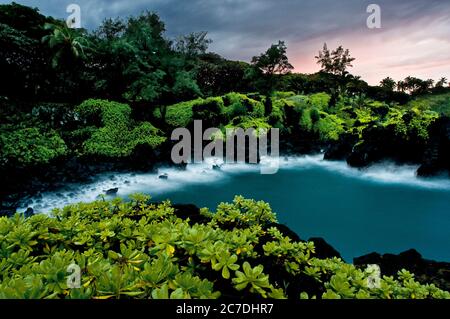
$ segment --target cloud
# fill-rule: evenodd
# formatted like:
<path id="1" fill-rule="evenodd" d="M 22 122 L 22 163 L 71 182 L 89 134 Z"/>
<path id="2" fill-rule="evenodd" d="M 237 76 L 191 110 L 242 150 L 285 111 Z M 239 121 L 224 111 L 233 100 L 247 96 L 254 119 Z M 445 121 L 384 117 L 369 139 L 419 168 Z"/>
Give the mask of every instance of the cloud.
<path id="1" fill-rule="evenodd" d="M 62 18 L 66 16 L 65 8 L 70 3 L 78 3 L 81 7 L 84 26 L 90 29 L 97 27 L 105 17 L 124 17 L 137 14 L 144 10 L 157 11 L 168 28 L 167 36 L 172 37 L 194 31 L 208 31 L 213 41 L 211 49 L 228 58 L 248 61 L 278 40 L 285 40 L 288 46 L 290 58 L 299 72 L 313 72 L 317 70 L 314 57 L 325 41 L 334 46 L 341 44 L 349 48 L 356 58 L 354 72 L 375 83 L 385 76 L 401 77 L 405 72 L 415 71 L 428 77 L 450 76 L 450 67 L 448 63 L 450 57 L 448 31 L 450 27 L 450 1 L 434 0 L 348 0 L 344 1 L 324 0 L 132 0 L 15 0 L 22 4 L 38 7 L 42 13 Z M 366 27 L 367 6 L 374 2 L 381 6 L 382 14 L 382 30 L 371 30 Z"/>

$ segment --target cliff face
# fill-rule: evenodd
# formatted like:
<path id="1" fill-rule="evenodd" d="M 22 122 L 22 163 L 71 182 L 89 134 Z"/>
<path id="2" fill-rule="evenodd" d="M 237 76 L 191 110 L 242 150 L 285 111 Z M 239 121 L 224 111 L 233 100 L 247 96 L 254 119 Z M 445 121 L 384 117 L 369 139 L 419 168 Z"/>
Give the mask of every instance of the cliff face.
<path id="1" fill-rule="evenodd" d="M 418 171 L 418 176 L 431 176 L 444 171 L 450 172 L 450 117 L 442 117 L 433 124 L 430 131 L 430 142 L 425 152 L 422 164 Z"/>

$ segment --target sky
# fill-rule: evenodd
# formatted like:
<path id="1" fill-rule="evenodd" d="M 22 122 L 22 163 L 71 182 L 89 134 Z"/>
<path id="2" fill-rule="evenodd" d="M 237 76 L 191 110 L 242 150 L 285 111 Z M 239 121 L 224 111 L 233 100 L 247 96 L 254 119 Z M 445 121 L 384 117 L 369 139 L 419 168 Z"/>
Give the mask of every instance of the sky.
<path id="1" fill-rule="evenodd" d="M 450 0 L 236 0 L 16 0 L 17 3 L 39 8 L 41 13 L 59 18 L 65 18 L 69 15 L 66 11 L 67 6 L 72 3 L 80 5 L 82 27 L 94 29 L 107 17 L 125 17 L 138 14 L 144 10 L 156 11 L 166 24 L 167 36 L 172 37 L 198 31 L 207 31 L 213 42 L 209 49 L 229 59 L 246 61 L 266 50 L 272 44 L 284 39 L 288 47 L 288 56 L 295 68 L 295 72 L 312 73 L 319 70 L 315 57 L 326 41 L 330 49 L 342 45 L 350 50 L 352 56 L 356 58 L 351 73 L 360 76 L 372 85 L 389 75 L 397 81 L 410 75 L 425 79 L 431 78 L 437 80 L 443 77 L 450 78 Z M 381 29 L 369 29 L 366 22 L 371 13 L 367 13 L 368 4 L 377 4 L 381 9 Z M 11 2 L 0 0 L 0 4 Z"/>

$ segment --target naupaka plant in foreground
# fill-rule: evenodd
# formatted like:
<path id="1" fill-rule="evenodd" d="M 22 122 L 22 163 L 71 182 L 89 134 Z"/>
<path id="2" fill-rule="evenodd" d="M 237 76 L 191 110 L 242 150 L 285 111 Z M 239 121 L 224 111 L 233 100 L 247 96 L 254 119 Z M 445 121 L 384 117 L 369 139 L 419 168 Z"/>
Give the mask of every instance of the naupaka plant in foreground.
<path id="1" fill-rule="evenodd" d="M 254 297 L 265 298 L 362 298 L 410 299 L 415 298 L 450 298 L 450 294 L 431 284 L 423 284 L 416 281 L 414 275 L 405 270 L 401 271 L 396 278 L 382 275 L 376 288 L 369 288 L 368 281 L 371 273 L 336 258 L 322 259 L 316 257 L 314 243 L 296 241 L 286 236 L 278 226 L 276 216 L 267 203 L 252 200 L 237 196 L 232 203 L 221 203 L 215 213 L 203 208 L 191 219 L 178 217 L 183 215 L 183 206 L 174 208 L 169 201 L 158 203 L 150 202 L 150 197 L 142 194 L 135 194 L 127 202 L 117 198 L 111 201 L 101 200 L 90 203 L 81 203 L 52 211 L 52 216 L 38 215 L 26 218 L 20 215 L 0 218 L 0 298 L 31 299 L 52 298 L 75 299 L 131 299 L 242 298 Z M 80 288 L 73 288 L 68 285 L 68 265 L 76 264 L 80 269 Z"/>

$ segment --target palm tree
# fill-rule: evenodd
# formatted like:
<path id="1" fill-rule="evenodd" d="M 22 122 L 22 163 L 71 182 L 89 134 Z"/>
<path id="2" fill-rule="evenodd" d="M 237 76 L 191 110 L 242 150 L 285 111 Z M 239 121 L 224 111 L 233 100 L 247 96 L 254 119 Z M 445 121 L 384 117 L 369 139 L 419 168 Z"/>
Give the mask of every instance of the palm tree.
<path id="1" fill-rule="evenodd" d="M 48 23 L 43 27 L 47 30 L 53 31 L 50 34 L 42 38 L 42 42 L 47 43 L 51 49 L 55 51 L 52 61 L 52 66 L 55 68 L 70 64 L 73 61 L 85 57 L 85 49 L 88 48 L 88 42 L 86 38 L 81 35 L 79 31 L 70 28 L 65 24 L 62 26 Z"/>
<path id="2" fill-rule="evenodd" d="M 394 91 L 394 90 L 396 86 L 396 82 L 392 78 L 388 77 L 384 79 L 380 82 L 380 85 L 381 87 L 390 91 Z"/>
<path id="3" fill-rule="evenodd" d="M 436 83 L 435 87 L 438 88 L 443 88 L 448 82 L 447 78 L 443 77 Z"/>
<path id="4" fill-rule="evenodd" d="M 405 92 L 407 88 L 407 86 L 405 82 L 401 80 L 397 82 L 396 87 L 397 85 L 397 90 L 401 92 Z"/>

